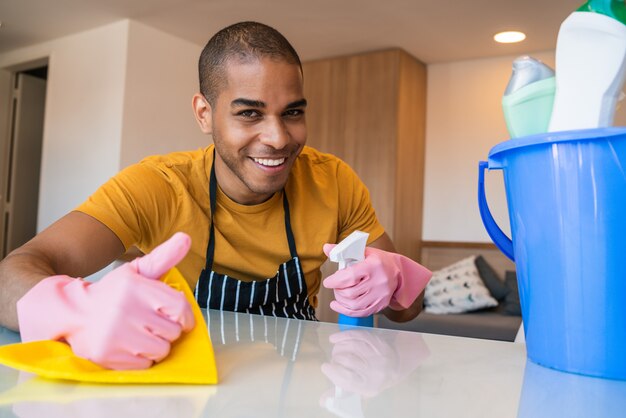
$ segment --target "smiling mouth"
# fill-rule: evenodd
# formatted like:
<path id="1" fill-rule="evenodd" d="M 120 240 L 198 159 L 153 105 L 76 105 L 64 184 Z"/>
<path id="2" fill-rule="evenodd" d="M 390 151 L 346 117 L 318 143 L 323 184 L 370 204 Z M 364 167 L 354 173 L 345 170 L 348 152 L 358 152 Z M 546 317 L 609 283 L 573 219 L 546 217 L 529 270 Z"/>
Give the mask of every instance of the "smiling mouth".
<path id="1" fill-rule="evenodd" d="M 269 167 L 273 167 L 278 166 L 282 164 L 286 161 L 286 158 L 271 159 L 267 158 L 257 158 L 253 157 L 252 160 L 261 165 Z"/>

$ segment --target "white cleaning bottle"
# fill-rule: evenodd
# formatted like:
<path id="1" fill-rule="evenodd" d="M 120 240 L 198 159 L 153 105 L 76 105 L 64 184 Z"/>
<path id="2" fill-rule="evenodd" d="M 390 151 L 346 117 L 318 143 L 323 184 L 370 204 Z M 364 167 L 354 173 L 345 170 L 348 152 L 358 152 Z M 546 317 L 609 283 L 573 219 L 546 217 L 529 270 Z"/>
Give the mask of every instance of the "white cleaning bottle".
<path id="1" fill-rule="evenodd" d="M 330 261 L 339 263 L 339 269 L 344 269 L 350 265 L 363 260 L 365 256 L 365 249 L 369 234 L 361 231 L 354 231 L 331 250 L 329 257 Z M 342 325 L 373 326 L 373 316 L 357 318 L 339 314 L 338 324 Z"/>
<path id="2" fill-rule="evenodd" d="M 567 130 L 607 127 L 613 124 L 616 103 L 623 88 L 626 69 L 626 6 L 623 0 L 590 0 L 564 20 L 560 28 L 557 41 L 556 54 L 556 93 L 549 128 L 551 132 Z"/>

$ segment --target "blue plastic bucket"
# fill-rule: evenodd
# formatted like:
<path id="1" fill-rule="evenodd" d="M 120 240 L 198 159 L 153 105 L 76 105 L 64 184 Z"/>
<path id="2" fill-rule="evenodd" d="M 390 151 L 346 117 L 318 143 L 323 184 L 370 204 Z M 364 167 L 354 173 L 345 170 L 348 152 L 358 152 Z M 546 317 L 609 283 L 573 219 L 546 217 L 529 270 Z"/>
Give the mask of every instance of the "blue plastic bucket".
<path id="1" fill-rule="evenodd" d="M 540 134 L 506 141 L 492 148 L 487 162 L 480 162 L 478 194 L 480 213 L 488 233 L 498 247 L 516 263 L 517 273 L 528 358 L 538 364 L 563 371 L 609 378 L 626 379 L 626 128 L 605 128 Z M 512 242 L 499 228 L 489 211 L 485 197 L 484 168 L 503 170 L 512 236 Z"/>

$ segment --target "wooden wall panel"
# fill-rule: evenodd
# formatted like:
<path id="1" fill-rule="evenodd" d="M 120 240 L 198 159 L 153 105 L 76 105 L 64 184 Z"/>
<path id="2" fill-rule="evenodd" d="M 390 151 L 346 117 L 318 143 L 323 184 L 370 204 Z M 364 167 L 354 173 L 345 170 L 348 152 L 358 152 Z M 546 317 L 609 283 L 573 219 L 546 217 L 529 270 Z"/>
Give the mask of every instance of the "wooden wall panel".
<path id="1" fill-rule="evenodd" d="M 410 55 L 402 52 L 400 58 L 397 116 L 398 120 L 396 167 L 396 199 L 394 207 L 394 242 L 399 252 L 419 261 L 421 253 L 420 248 L 422 232 L 425 149 L 426 97 L 426 66 Z"/>
<path id="2" fill-rule="evenodd" d="M 393 235 L 395 190 L 394 183 L 395 174 L 397 83 L 398 51 L 394 50 L 304 63 L 305 96 L 309 103 L 307 111 L 308 144 L 317 149 L 337 155 L 352 167 L 370 190 L 373 205 L 383 226 Z"/>
<path id="3" fill-rule="evenodd" d="M 345 76 L 347 65 L 347 60 L 323 60 L 303 64 L 304 78 L 304 94 L 308 101 L 307 117 L 308 135 L 308 144 L 322 151 L 340 154 L 346 154 L 344 147 L 345 141 L 339 139 L 346 130 L 345 123 L 345 114 L 347 107 L 347 95 L 345 89 Z"/>

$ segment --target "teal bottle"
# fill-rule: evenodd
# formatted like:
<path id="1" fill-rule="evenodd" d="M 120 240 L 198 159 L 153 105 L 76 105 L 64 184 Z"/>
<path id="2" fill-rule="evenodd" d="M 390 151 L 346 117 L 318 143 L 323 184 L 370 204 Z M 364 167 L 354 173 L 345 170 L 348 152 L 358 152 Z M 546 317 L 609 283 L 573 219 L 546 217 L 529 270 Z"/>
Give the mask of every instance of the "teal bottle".
<path id="1" fill-rule="evenodd" d="M 550 121 L 554 99 L 556 84 L 554 71 L 542 62 L 529 56 L 521 56 L 514 60 L 512 68 L 512 74 L 502 100 L 503 111 L 508 131 L 511 138 L 519 137 L 547 132 Z"/>
<path id="2" fill-rule="evenodd" d="M 582 12 L 592 12 L 606 15 L 623 23 L 626 24 L 626 2 L 623 0 L 589 0 L 579 8 L 576 10 Z"/>

